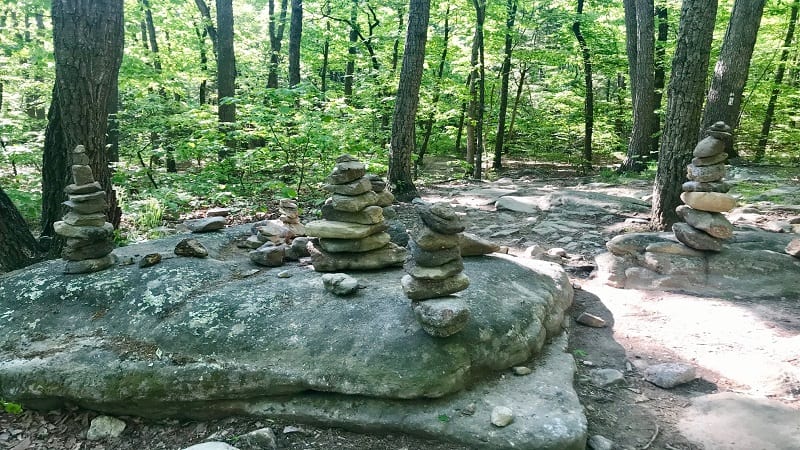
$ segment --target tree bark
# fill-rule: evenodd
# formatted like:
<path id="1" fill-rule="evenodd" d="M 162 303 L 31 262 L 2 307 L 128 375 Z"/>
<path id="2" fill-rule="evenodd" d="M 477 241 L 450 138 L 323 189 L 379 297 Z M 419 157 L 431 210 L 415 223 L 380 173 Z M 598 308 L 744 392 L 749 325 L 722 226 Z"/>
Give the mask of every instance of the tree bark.
<path id="1" fill-rule="evenodd" d="M 678 35 L 678 43 L 672 65 L 672 74 L 669 86 L 667 112 L 654 187 L 651 223 L 652 229 L 665 230 L 678 220 L 675 209 L 680 203 L 681 186 L 685 179 L 686 168 L 692 156 L 692 151 L 697 142 L 697 131 L 700 121 L 709 61 L 712 36 L 716 18 L 717 0 L 683 0 Z"/>
<path id="2" fill-rule="evenodd" d="M 773 87 L 771 95 L 769 99 L 756 150 L 755 159 L 757 162 L 762 160 L 765 155 L 766 148 L 778 97 L 780 93 L 780 85 L 782 84 L 786 66 L 793 38 L 798 15 L 798 10 L 800 6 L 800 0 L 794 0 L 791 7 L 790 19 L 788 25 L 781 53 L 780 59 L 773 82 Z"/>
<path id="3" fill-rule="evenodd" d="M 623 172 L 639 172 L 645 168 L 645 162 L 649 159 L 655 132 L 657 118 L 654 114 L 655 108 L 654 102 L 655 98 L 654 45 L 655 37 L 653 0 L 625 0 L 624 5 L 625 9 L 627 45 L 632 101 L 632 128 L 626 158 L 618 171 Z"/>
<path id="4" fill-rule="evenodd" d="M 748 76 L 751 59 L 765 3 L 765 0 L 736 0 L 731 15 L 706 99 L 706 103 L 701 124 L 701 133 L 715 122 L 723 121 L 735 130 L 738 126 L 739 116 L 741 108 L 742 96 Z M 738 153 L 733 145 L 732 139 L 725 142 L 730 157 L 737 157 Z"/>
<path id="5" fill-rule="evenodd" d="M 158 72 L 162 72 L 158 43 L 156 37 L 156 32 L 149 2 L 149 0 L 141 0 L 142 5 L 145 15 L 145 21 L 150 51 L 153 55 L 153 67 Z"/>
<path id="6" fill-rule="evenodd" d="M 413 153 L 415 140 L 414 135 L 416 113 L 419 101 L 419 91 L 421 83 L 427 37 L 427 32 L 430 10 L 430 0 L 410 0 L 407 34 L 396 99 L 390 146 L 389 165 L 389 182 L 396 198 L 401 201 L 409 201 L 419 195 L 413 183 L 411 169 L 411 157 Z"/>
<path id="7" fill-rule="evenodd" d="M 5 192 L 0 186 L 0 271 L 11 271 L 25 267 L 43 259 L 44 251 L 31 233 L 26 222 Z"/>
<path id="8" fill-rule="evenodd" d="M 123 0 L 98 0 L 91 2 L 76 2 L 68 0 L 53 0 L 52 5 L 53 34 L 55 58 L 56 79 L 43 152 L 43 234 L 53 236 L 52 223 L 60 219 L 63 212 L 60 202 L 65 199 L 63 189 L 67 182 L 67 155 L 76 145 L 84 145 L 95 177 L 106 192 L 109 209 L 107 215 L 110 223 L 119 224 L 120 214 L 115 194 L 112 188 L 107 139 L 110 97 L 114 94 L 123 52 Z"/>
<path id="9" fill-rule="evenodd" d="M 658 19 L 658 24 L 655 51 L 655 58 L 654 62 L 655 70 L 654 93 L 654 134 L 658 135 L 661 130 L 661 117 L 657 110 L 661 109 L 666 77 L 666 50 L 668 35 L 668 12 L 666 4 L 666 0 L 662 0 L 660 4 L 656 6 L 656 16 Z M 655 158 L 659 151 L 659 139 L 655 136 L 651 141 L 651 158 Z"/>
<path id="10" fill-rule="evenodd" d="M 230 123 L 235 122 L 236 118 L 235 104 L 232 100 L 235 95 L 235 78 L 234 31 L 232 0 L 216 0 L 217 10 L 218 42 L 217 70 L 218 74 L 218 95 L 219 99 L 218 114 L 218 120 L 222 123 Z"/>
<path id="11" fill-rule="evenodd" d="M 594 118 L 594 100 L 591 55 L 587 42 L 580 28 L 580 21 L 583 14 L 584 0 L 577 0 L 577 17 L 572 26 L 572 30 L 580 46 L 582 55 L 584 74 L 585 95 L 584 108 L 584 131 L 583 150 L 582 154 L 583 160 L 582 166 L 586 171 L 592 168 L 592 141 Z"/>
<path id="12" fill-rule="evenodd" d="M 423 125 L 424 129 L 423 139 L 414 162 L 414 175 L 418 176 L 418 168 L 423 165 L 423 161 L 431 138 L 436 109 L 441 93 L 441 84 L 447 59 L 450 31 L 450 25 L 449 21 L 450 13 L 450 5 L 449 2 L 445 13 L 443 35 L 443 46 L 436 75 L 436 83 L 432 100 L 431 110 Z"/>
<path id="13" fill-rule="evenodd" d="M 195 4 L 196 4 L 201 15 L 203 20 L 203 26 L 206 32 L 212 43 L 213 52 L 216 59 L 218 42 L 217 33 L 214 23 L 211 17 L 209 8 L 204 0 L 195 0 Z"/>
<path id="14" fill-rule="evenodd" d="M 507 114 L 509 91 L 509 82 L 513 44 L 512 35 L 514 30 L 517 7 L 517 0 L 507 0 L 507 14 L 504 53 L 504 57 L 501 69 L 501 76 L 500 99 L 498 115 L 498 120 L 493 167 L 496 171 L 502 169 L 502 157 L 505 141 L 506 118 Z"/>
<path id="15" fill-rule="evenodd" d="M 302 35 L 303 5 L 301 0 L 292 0 L 291 5 L 291 18 L 289 36 L 289 87 L 294 87 L 300 83 L 300 46 Z"/>
<path id="16" fill-rule="evenodd" d="M 282 41 L 285 28 L 288 0 L 281 0 L 280 11 L 276 14 L 274 7 L 274 0 L 269 0 L 268 7 L 270 19 L 268 26 L 270 49 L 270 62 L 267 85 L 267 88 L 278 88 L 278 70 L 280 62 L 280 54 L 282 46 Z"/>
<path id="17" fill-rule="evenodd" d="M 357 44 L 358 34 L 355 24 L 357 23 L 358 13 L 358 0 L 353 0 L 351 5 L 350 24 L 348 54 L 345 72 L 344 91 L 344 95 L 348 102 L 351 98 L 353 93 L 353 87 L 355 68 L 355 62 L 357 51 L 356 42 Z"/>

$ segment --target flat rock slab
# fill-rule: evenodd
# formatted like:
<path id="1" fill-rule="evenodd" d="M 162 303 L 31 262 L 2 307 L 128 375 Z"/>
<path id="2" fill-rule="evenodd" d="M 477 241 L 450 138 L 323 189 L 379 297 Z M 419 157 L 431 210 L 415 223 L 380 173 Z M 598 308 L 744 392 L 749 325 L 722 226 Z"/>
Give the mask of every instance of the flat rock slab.
<path id="1" fill-rule="evenodd" d="M 597 276 L 611 286 L 621 288 L 681 291 L 700 295 L 727 296 L 767 297 L 800 296 L 800 284 L 796 281 L 800 268 L 800 260 L 784 253 L 784 249 L 794 236 L 790 234 L 753 231 L 737 231 L 730 240 L 724 241 L 721 252 L 709 252 L 695 251 L 680 244 L 672 233 L 630 233 L 616 237 L 606 245 L 611 252 L 596 256 Z M 685 252 L 676 252 L 675 247 L 685 248 Z"/>
<path id="2" fill-rule="evenodd" d="M 731 393 L 720 393 L 694 398 L 690 407 L 684 409 L 678 424 L 679 431 L 688 439 L 702 445 L 707 449 L 724 450 L 749 450 L 754 449 L 771 450 L 800 449 L 800 410 L 794 409 L 777 401 Z"/>
<path id="3" fill-rule="evenodd" d="M 0 397 L 32 407 L 50 408 L 67 402 L 102 411 L 148 416 L 221 414 L 229 411 L 219 403 L 263 401 L 286 414 L 329 416 L 344 423 L 353 405 L 413 399 L 420 409 L 445 404 L 457 395 L 483 395 L 484 389 L 464 391 L 492 374 L 537 357 L 547 338 L 560 334 L 565 310 L 572 302 L 572 288 L 563 270 L 556 265 L 507 257 L 476 257 L 464 262 L 472 286 L 459 294 L 472 312 L 468 326 L 458 334 L 447 339 L 433 338 L 423 331 L 400 287 L 401 269 L 359 273 L 359 281 L 367 287 L 352 297 L 342 299 L 324 290 L 320 275 L 308 267 L 288 266 L 291 278 L 278 278 L 275 271 L 262 271 L 243 278 L 242 272 L 252 267 L 245 251 L 236 250 L 235 238 L 249 234 L 249 226 L 196 236 L 209 250 L 209 259 L 166 257 L 161 264 L 143 269 L 135 265 L 117 265 L 101 273 L 73 276 L 61 274 L 61 261 L 44 262 L 0 277 Z M 571 357 L 564 355 L 568 382 L 550 394 L 534 389 L 548 401 L 569 402 L 569 417 L 583 418 L 571 387 Z M 155 251 L 166 255 L 181 236 L 116 250 L 121 260 Z M 419 427 L 429 420 L 371 411 L 363 419 L 393 427 Z M 561 411 L 530 410 L 528 421 L 548 423 L 550 416 L 559 417 L 549 426 L 559 428 Z M 293 396 L 320 398 L 322 409 L 291 407 Z M 585 428 L 563 430 L 575 442 L 581 441 Z M 496 432 L 488 424 L 482 439 L 492 440 Z M 513 389 L 505 395 L 511 401 L 520 395 Z M 446 427 L 436 419 L 435 415 L 430 428 Z M 582 448 L 564 445 L 540 448 Z M 526 436 L 531 432 L 521 427 L 519 433 Z M 449 400 L 429 400 L 446 395 Z M 340 413 L 331 413 L 334 403 Z"/>
<path id="4" fill-rule="evenodd" d="M 483 189 L 477 189 L 458 193 L 455 197 L 455 202 L 463 205 L 472 206 L 487 206 L 493 204 L 501 197 L 518 193 L 517 189 L 501 188 L 485 188 Z"/>
<path id="5" fill-rule="evenodd" d="M 500 198 L 495 203 L 497 208 L 532 214 L 543 211 L 557 210 L 566 205 L 578 206 L 586 210 L 591 210 L 608 213 L 628 212 L 632 211 L 641 212 L 650 212 L 650 207 L 649 203 L 632 197 L 616 196 L 596 192 L 569 190 L 561 190 L 556 192 L 542 191 L 541 194 L 522 196 L 507 195 Z"/>

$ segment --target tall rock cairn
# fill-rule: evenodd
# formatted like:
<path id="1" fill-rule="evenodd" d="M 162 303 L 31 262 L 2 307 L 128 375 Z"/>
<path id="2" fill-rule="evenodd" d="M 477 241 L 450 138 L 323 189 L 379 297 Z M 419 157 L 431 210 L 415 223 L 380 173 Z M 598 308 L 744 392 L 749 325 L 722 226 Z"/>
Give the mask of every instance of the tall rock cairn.
<path id="1" fill-rule="evenodd" d="M 309 242 L 308 248 L 315 271 L 332 272 L 344 270 L 365 270 L 378 269 L 402 264 L 406 254 L 405 249 L 390 242 L 390 235 L 385 232 L 389 227 L 384 221 L 382 206 L 389 206 L 394 199 L 391 193 L 385 190 L 386 184 L 379 178 L 367 176 L 364 164 L 352 156 L 346 154 L 337 158 L 335 167 L 327 179 L 324 189 L 333 194 L 326 201 L 322 209 L 323 220 L 309 222 L 305 227 L 307 235 L 320 238 Z"/>
<path id="2" fill-rule="evenodd" d="M 464 268 L 460 252 L 459 235 L 465 228 L 459 216 L 447 205 L 440 203 L 430 205 L 418 202 L 415 207 L 420 219 L 412 231 L 408 244 L 409 254 L 404 266 L 407 273 L 400 281 L 405 294 L 412 302 L 412 308 L 424 331 L 435 337 L 447 337 L 460 331 L 466 326 L 471 313 L 463 299 L 449 295 L 466 289 L 469 285 L 469 278 L 462 273 Z"/>
<path id="3" fill-rule="evenodd" d="M 68 195 L 68 201 L 63 203 L 71 210 L 59 221 L 54 223 L 54 231 L 67 239 L 61 256 L 66 260 L 65 273 L 74 274 L 100 271 L 113 265 L 116 259 L 112 252 L 113 248 L 113 225 L 106 221 L 105 212 L 108 208 L 105 192 L 99 183 L 95 181 L 91 167 L 89 166 L 90 160 L 83 146 L 78 145 L 71 154 L 73 184 L 66 186 L 65 191 Z"/>
<path id="4" fill-rule="evenodd" d="M 707 131 L 707 136 L 698 143 L 693 152 L 694 157 L 687 167 L 688 181 L 682 185 L 683 192 L 680 197 L 685 204 L 677 207 L 676 212 L 686 222 L 673 224 L 673 230 L 677 239 L 682 243 L 696 250 L 721 251 L 723 241 L 733 236 L 733 226 L 722 213 L 729 211 L 735 207 L 737 201 L 728 192 L 731 186 L 723 180 L 726 174 L 725 162 L 728 156 L 725 150 L 725 141 L 731 139 L 731 128 L 723 122 L 716 122 Z"/>

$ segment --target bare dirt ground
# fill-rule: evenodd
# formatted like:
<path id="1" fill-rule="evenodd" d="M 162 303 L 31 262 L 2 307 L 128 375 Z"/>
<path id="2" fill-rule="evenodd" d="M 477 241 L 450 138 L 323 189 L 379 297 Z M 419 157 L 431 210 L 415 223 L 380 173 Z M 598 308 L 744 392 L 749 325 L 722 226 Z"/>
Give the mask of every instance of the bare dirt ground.
<path id="1" fill-rule="evenodd" d="M 600 434 L 612 440 L 620 449 L 702 449 L 680 434 L 677 424 L 682 411 L 696 396 L 719 392 L 738 392 L 769 397 L 800 410 L 800 298 L 749 299 L 746 292 L 736 299 L 706 298 L 665 292 L 611 289 L 590 278 L 591 259 L 604 249 L 604 241 L 622 232 L 644 230 L 642 214 L 613 214 L 595 223 L 598 234 L 581 237 L 595 242 L 570 252 L 564 262 L 576 289 L 575 301 L 570 313 L 574 320 L 583 310 L 603 318 L 609 325 L 604 328 L 592 328 L 572 323 L 570 330 L 570 347 L 578 366 L 575 384 L 589 421 L 589 435 Z M 440 450 L 465 448 L 454 444 L 424 440 L 404 435 L 367 435 L 303 424 L 238 418 L 228 418 L 204 422 L 172 420 L 153 422 L 126 416 L 127 429 L 116 442 L 90 442 L 84 437 L 95 412 L 77 409 L 46 412 L 25 411 L 19 416 L 0 412 L 0 449 L 98 450 L 103 449 L 179 449 L 208 440 L 224 441 L 236 446 L 240 435 L 267 426 L 276 433 L 278 449 L 417 449 Z M 525 224 L 526 215 L 486 207 L 468 211 L 469 231 L 498 230 L 493 239 L 508 247 L 510 253 L 522 256 L 526 247 L 537 243 L 545 248 L 559 247 L 563 244 L 534 235 L 523 225 L 516 232 L 505 230 L 509 224 Z M 641 181 L 625 185 L 589 185 L 594 179 L 574 177 L 574 173 L 561 173 L 559 168 L 518 167 L 504 174 L 518 184 L 595 190 L 615 195 L 640 196 L 651 188 Z M 697 366 L 698 379 L 668 391 L 644 381 L 641 373 L 648 363 L 683 362 Z M 484 185 L 451 179 L 442 183 L 428 183 L 422 191 L 424 197 L 435 198 L 446 197 L 456 190 L 473 189 Z M 592 385 L 589 374 L 593 368 L 615 368 L 626 374 L 624 384 L 601 388 Z M 764 206 L 752 225 L 765 225 L 780 219 L 787 220 L 800 215 L 800 209 L 785 208 Z"/>

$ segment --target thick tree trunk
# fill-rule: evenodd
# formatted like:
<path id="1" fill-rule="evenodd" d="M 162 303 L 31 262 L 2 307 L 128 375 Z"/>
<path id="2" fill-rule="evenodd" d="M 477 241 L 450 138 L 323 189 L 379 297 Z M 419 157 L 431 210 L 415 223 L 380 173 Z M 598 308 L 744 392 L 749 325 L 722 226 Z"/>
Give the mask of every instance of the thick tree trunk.
<path id="1" fill-rule="evenodd" d="M 697 132 L 701 115 L 710 54 L 711 42 L 715 21 L 717 6 L 717 0 L 683 0 L 678 35 L 678 44 L 672 64 L 672 74 L 669 86 L 667 113 L 658 164 L 658 169 L 654 184 L 651 224 L 653 229 L 665 230 L 678 220 L 675 209 L 680 203 L 681 186 L 685 179 L 686 167 L 692 158 L 692 151 L 697 143 Z"/>
<path id="2" fill-rule="evenodd" d="M 580 28 L 580 21 L 583 14 L 584 0 L 578 0 L 577 5 L 577 17 L 572 26 L 572 30 L 580 46 L 583 60 L 585 94 L 584 109 L 584 130 L 583 151 L 582 153 L 583 161 L 582 165 L 585 170 L 591 169 L 592 165 L 592 141 L 594 118 L 594 98 L 592 72 L 591 54 L 586 40 Z"/>
<path id="3" fill-rule="evenodd" d="M 495 149 L 493 167 L 496 171 L 502 169 L 502 157 L 505 141 L 505 133 L 509 91 L 509 82 L 513 44 L 512 36 L 515 24 L 515 20 L 517 8 L 517 4 L 516 0 L 507 0 L 507 15 L 504 54 L 504 58 L 501 70 L 500 104 L 499 104 L 497 133 L 495 143 Z"/>
<path id="4" fill-rule="evenodd" d="M 626 34 L 629 40 L 627 44 L 632 100 L 632 129 L 625 161 L 619 168 L 619 172 L 639 172 L 645 168 L 645 161 L 649 159 L 656 128 L 654 113 L 655 109 L 654 100 L 655 83 L 654 64 L 654 7 L 653 0 L 625 0 Z"/>
<path id="5" fill-rule="evenodd" d="M 274 6 L 274 0 L 269 0 L 268 9 L 270 20 L 268 25 L 270 49 L 270 61 L 267 85 L 267 88 L 278 88 L 278 73 L 280 61 L 280 54 L 282 46 L 282 41 L 285 28 L 288 0 L 281 0 L 280 11 L 276 14 Z"/>
<path id="6" fill-rule="evenodd" d="M 431 110 L 423 125 L 424 129 L 423 139 L 414 162 L 414 176 L 418 175 L 418 168 L 423 165 L 424 157 L 427 151 L 432 133 L 436 108 L 440 97 L 441 89 L 440 84 L 443 76 L 446 63 L 449 43 L 450 29 L 449 19 L 450 13 L 450 4 L 448 4 L 445 14 L 444 20 L 443 39 L 443 46 L 436 75 L 436 84 L 431 106 Z"/>
<path id="7" fill-rule="evenodd" d="M 411 169 L 411 157 L 414 151 L 414 141 L 415 118 L 419 100 L 419 91 L 421 83 L 427 37 L 427 32 L 430 10 L 430 0 L 410 0 L 407 35 L 396 98 L 390 147 L 389 170 L 389 182 L 396 198 L 401 201 L 409 201 L 419 195 L 413 183 Z"/>
<path id="8" fill-rule="evenodd" d="M 742 96 L 747 79 L 752 55 L 765 3 L 765 0 L 736 0 L 727 29 L 708 92 L 701 127 L 701 133 L 717 121 L 723 121 L 735 130 L 738 126 L 739 115 L 741 108 Z M 731 139 L 726 144 L 730 156 L 735 158 L 738 154 Z"/>
<path id="9" fill-rule="evenodd" d="M 120 217 L 116 196 L 112 188 L 107 141 L 110 96 L 114 95 L 123 49 L 123 0 L 99 0 L 91 2 L 76 2 L 68 0 L 53 0 L 52 5 L 53 31 L 56 73 L 56 80 L 43 153 L 43 235 L 53 236 L 52 223 L 59 220 L 63 211 L 60 202 L 64 200 L 63 189 L 68 181 L 67 153 L 78 145 L 83 145 L 90 158 L 95 179 L 100 182 L 107 195 L 109 223 L 118 224 Z"/>
<path id="10" fill-rule="evenodd" d="M 235 104 L 232 100 L 235 95 L 235 81 L 234 28 L 232 4 L 232 0 L 217 0 L 218 51 L 217 61 L 219 106 L 218 107 L 218 118 L 220 123 L 235 122 L 236 118 Z"/>
<path id="11" fill-rule="evenodd" d="M 289 35 L 289 86 L 294 87 L 300 83 L 300 46 L 302 35 L 303 5 L 301 0 L 292 0 L 291 5 L 291 19 Z"/>
<path id="12" fill-rule="evenodd" d="M 666 4 L 666 0 L 662 0 L 662 3 L 656 6 L 656 16 L 658 20 L 657 34 L 655 48 L 655 57 L 654 64 L 655 68 L 654 89 L 654 134 L 658 135 L 661 130 L 661 115 L 657 112 L 661 109 L 666 76 L 666 50 L 668 35 L 668 12 Z M 660 142 L 658 138 L 651 139 L 651 148 L 650 154 L 653 159 L 658 155 Z"/>
<path id="13" fill-rule="evenodd" d="M 793 38 L 798 15 L 798 10 L 800 6 L 800 0 L 794 0 L 791 9 L 790 18 L 781 53 L 780 60 L 775 75 L 772 92 L 767 107 L 758 142 L 756 149 L 755 160 L 760 161 L 763 159 L 768 141 L 768 137 L 773 119 L 778 97 L 780 93 L 780 85 L 782 84 L 786 66 Z"/>
<path id="14" fill-rule="evenodd" d="M 10 271 L 25 267 L 42 259 L 44 255 L 43 250 L 30 231 L 26 222 L 5 192 L 0 186 L 0 271 Z"/>

